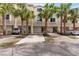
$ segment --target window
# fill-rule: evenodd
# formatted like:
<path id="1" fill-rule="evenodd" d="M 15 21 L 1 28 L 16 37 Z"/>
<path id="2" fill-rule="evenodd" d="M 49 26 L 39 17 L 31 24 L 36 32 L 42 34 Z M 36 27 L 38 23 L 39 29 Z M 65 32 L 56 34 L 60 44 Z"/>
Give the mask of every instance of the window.
<path id="1" fill-rule="evenodd" d="M 37 21 L 42 21 L 42 19 L 39 15 L 37 18 Z"/>
<path id="2" fill-rule="evenodd" d="M 51 18 L 50 21 L 51 22 L 55 22 L 55 18 Z"/>
<path id="3" fill-rule="evenodd" d="M 7 21 L 8 20 L 9 20 L 10 15 L 8 13 L 6 16 Z"/>
<path id="4" fill-rule="evenodd" d="M 37 8 L 37 11 L 40 12 L 42 11 L 42 8 Z"/>

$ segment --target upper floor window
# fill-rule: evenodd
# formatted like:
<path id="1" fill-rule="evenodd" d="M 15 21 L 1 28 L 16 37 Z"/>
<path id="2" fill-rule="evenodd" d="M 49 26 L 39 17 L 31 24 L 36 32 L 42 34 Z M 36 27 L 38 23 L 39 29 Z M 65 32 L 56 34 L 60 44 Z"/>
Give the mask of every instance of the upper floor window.
<path id="1" fill-rule="evenodd" d="M 55 18 L 51 18 L 50 21 L 51 22 L 55 22 Z"/>
<path id="2" fill-rule="evenodd" d="M 40 12 L 42 11 L 42 8 L 37 8 L 37 11 Z"/>
<path id="3" fill-rule="evenodd" d="M 10 19 L 10 15 L 8 13 L 6 16 L 6 20 L 9 20 Z"/>
<path id="4" fill-rule="evenodd" d="M 39 15 L 37 18 L 37 21 L 42 21 L 42 19 Z"/>

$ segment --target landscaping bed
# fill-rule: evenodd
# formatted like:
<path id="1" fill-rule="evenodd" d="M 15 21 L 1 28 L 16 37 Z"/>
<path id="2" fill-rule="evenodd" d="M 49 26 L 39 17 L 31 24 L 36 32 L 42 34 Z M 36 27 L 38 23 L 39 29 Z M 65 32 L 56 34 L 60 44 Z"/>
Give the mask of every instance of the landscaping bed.
<path id="1" fill-rule="evenodd" d="M 19 41 L 20 41 L 20 38 L 11 38 L 13 39 L 8 39 L 0 41 L 0 47 L 10 46 L 13 45 Z"/>
<path id="2" fill-rule="evenodd" d="M 79 39 L 77 36 L 68 36 L 69 38 L 74 39 Z"/>
<path id="3" fill-rule="evenodd" d="M 52 39 L 56 37 L 55 36 L 53 37 L 49 35 L 44 35 L 45 41 L 45 43 L 54 43 L 54 39 Z"/>

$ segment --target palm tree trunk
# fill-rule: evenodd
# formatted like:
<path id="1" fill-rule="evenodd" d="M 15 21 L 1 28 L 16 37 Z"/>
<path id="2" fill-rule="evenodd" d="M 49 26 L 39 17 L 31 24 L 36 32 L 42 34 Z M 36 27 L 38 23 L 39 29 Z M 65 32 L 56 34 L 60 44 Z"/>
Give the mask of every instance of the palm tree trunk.
<path id="1" fill-rule="evenodd" d="M 67 15 L 67 10 L 63 10 L 65 11 L 64 18 L 64 35 L 66 31 L 66 27 Z"/>
<path id="2" fill-rule="evenodd" d="M 21 34 L 23 37 L 23 18 L 21 18 Z"/>
<path id="3" fill-rule="evenodd" d="M 75 30 L 75 21 L 73 24 L 73 30 Z"/>
<path id="4" fill-rule="evenodd" d="M 75 30 L 75 24 L 76 20 L 75 22 L 76 18 L 77 17 L 74 17 L 73 22 L 73 30 Z"/>
<path id="5" fill-rule="evenodd" d="M 66 27 L 66 23 L 64 21 L 64 32 L 65 34 Z"/>
<path id="6" fill-rule="evenodd" d="M 46 17 L 45 22 L 44 34 L 47 34 L 47 19 Z"/>
<path id="7" fill-rule="evenodd" d="M 62 20 L 63 20 L 61 15 L 61 21 L 60 32 L 62 35 Z"/>
<path id="8" fill-rule="evenodd" d="M 2 24 L 3 30 L 3 35 L 6 35 L 5 23 L 4 15 L 1 17 L 3 18 L 2 22 L 3 26 Z"/>
<path id="9" fill-rule="evenodd" d="M 64 18 L 64 35 L 66 30 L 66 25 L 67 15 L 65 15 Z"/>
<path id="10" fill-rule="evenodd" d="M 26 20 L 26 35 L 28 35 L 28 20 Z"/>

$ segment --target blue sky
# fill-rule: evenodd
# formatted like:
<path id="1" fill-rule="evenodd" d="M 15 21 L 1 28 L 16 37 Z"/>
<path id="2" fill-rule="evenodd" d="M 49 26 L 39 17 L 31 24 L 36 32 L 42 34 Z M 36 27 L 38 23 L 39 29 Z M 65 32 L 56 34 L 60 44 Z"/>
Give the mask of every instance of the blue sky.
<path id="1" fill-rule="evenodd" d="M 72 3 L 72 4 L 71 8 L 75 8 L 79 7 L 79 3 Z M 36 5 L 45 5 L 42 3 L 35 3 L 37 4 L 33 4 Z M 61 4 L 59 3 L 54 4 L 57 6 L 58 6 Z"/>
<path id="2" fill-rule="evenodd" d="M 73 3 L 71 7 L 71 8 L 75 8 L 79 7 L 79 3 Z M 57 3 L 54 5 L 59 6 L 60 6 L 60 3 Z"/>

